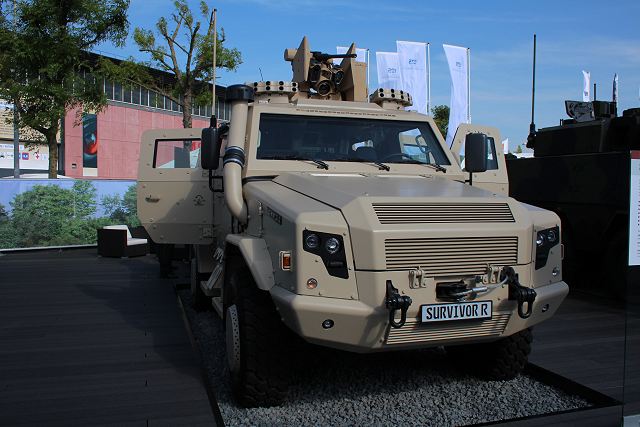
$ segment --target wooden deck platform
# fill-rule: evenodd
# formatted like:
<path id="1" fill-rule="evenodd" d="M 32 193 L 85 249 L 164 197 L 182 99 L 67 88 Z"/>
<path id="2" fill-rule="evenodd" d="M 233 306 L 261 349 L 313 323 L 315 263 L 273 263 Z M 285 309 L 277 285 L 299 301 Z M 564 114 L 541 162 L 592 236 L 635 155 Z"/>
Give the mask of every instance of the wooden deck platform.
<path id="1" fill-rule="evenodd" d="M 151 257 L 124 259 L 100 258 L 94 248 L 63 251 L 40 251 L 0 255 L 0 425 L 216 425 L 216 408 L 202 380 L 201 369 L 186 332 L 171 281 L 158 278 L 158 263 Z M 640 355 L 640 324 L 637 307 L 625 313 L 624 306 L 573 294 L 562 306 L 554 318 L 534 329 L 533 363 L 618 400 L 630 402 L 631 413 L 638 413 L 640 395 L 640 364 L 635 356 Z M 615 425 L 622 412 L 620 406 L 515 422 L 511 425 L 524 426 L 561 425 L 576 423 L 584 425 Z M 626 397 L 623 392 L 625 345 L 627 354 Z"/>
<path id="2" fill-rule="evenodd" d="M 95 249 L 0 254 L 0 425 L 137 425 L 216 425 L 213 411 L 202 379 L 201 370 L 188 337 L 171 282 L 159 278 L 157 262 L 151 257 L 124 259 L 100 258 Z"/>
<path id="3" fill-rule="evenodd" d="M 625 344 L 625 312 L 621 303 L 601 302 L 585 296 L 575 295 L 566 299 L 552 319 L 534 327 L 534 341 L 530 358 L 531 362 L 616 399 L 622 402 L 623 394 Z"/>

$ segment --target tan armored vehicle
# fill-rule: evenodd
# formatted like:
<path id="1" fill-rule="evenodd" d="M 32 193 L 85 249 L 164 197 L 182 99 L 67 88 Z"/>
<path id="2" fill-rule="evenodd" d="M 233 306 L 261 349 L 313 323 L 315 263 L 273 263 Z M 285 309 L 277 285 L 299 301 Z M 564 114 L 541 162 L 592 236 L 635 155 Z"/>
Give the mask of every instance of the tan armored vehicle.
<path id="1" fill-rule="evenodd" d="M 226 96 L 231 105 L 231 123 L 205 129 L 154 130 L 144 133 L 141 149 L 138 191 L 138 215 L 155 242 L 193 244 L 192 290 L 196 304 L 215 308 L 225 322 L 228 362 L 236 398 L 245 406 L 278 404 L 285 398 L 288 358 L 286 341 L 292 332 L 311 343 L 356 352 L 386 351 L 444 346 L 452 356 L 465 359 L 487 378 L 506 379 L 516 376 L 525 365 L 530 348 L 532 326 L 552 317 L 569 290 L 561 275 L 560 219 L 553 213 L 509 199 L 505 163 L 498 129 L 473 125 L 459 126 L 453 146 L 448 148 L 431 117 L 405 110 L 412 103 L 409 93 L 380 88 L 367 99 L 365 64 L 355 61 L 355 45 L 342 57 L 310 51 L 305 37 L 299 48 L 285 50 L 285 59 L 292 62 L 294 81 L 269 81 L 228 87 Z M 464 144 L 465 171 L 458 156 Z"/>

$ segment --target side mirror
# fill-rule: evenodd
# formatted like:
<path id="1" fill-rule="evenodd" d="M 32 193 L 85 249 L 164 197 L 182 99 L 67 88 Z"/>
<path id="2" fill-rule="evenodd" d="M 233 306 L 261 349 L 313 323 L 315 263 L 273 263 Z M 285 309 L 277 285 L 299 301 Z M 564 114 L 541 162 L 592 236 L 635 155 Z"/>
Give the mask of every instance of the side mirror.
<path id="1" fill-rule="evenodd" d="M 219 129 L 210 127 L 202 129 L 201 142 L 201 167 L 206 170 L 213 170 L 217 169 L 219 165 L 221 140 L 219 132 Z"/>
<path id="2" fill-rule="evenodd" d="M 470 173 L 486 172 L 488 165 L 488 161 L 487 157 L 488 149 L 488 143 L 487 136 L 482 133 L 472 133 L 465 136 L 465 170 Z"/>

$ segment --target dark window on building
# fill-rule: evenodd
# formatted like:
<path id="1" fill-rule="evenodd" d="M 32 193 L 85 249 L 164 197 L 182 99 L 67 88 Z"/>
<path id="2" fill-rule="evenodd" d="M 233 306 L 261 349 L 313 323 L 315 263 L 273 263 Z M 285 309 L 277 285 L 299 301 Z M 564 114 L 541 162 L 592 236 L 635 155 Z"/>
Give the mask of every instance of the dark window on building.
<path id="1" fill-rule="evenodd" d="M 112 100 L 114 99 L 113 92 L 113 84 L 111 81 L 107 80 L 106 79 L 104 83 L 105 85 L 105 94 L 107 98 L 107 99 Z"/>
<path id="2" fill-rule="evenodd" d="M 147 89 L 143 88 L 141 88 L 141 105 L 147 106 L 149 105 L 149 101 L 148 96 L 149 98 L 149 92 Z"/>
<path id="3" fill-rule="evenodd" d="M 114 85 L 114 97 L 113 99 L 117 101 L 122 101 L 122 88 L 121 84 L 116 82 Z"/>
<path id="4" fill-rule="evenodd" d="M 131 86 L 124 86 L 123 89 L 123 102 L 131 103 L 132 101 L 132 90 Z"/>
<path id="5" fill-rule="evenodd" d="M 135 84 L 132 88 L 132 98 L 131 102 L 134 104 L 140 105 L 141 104 L 140 93 L 140 86 L 136 85 Z"/>

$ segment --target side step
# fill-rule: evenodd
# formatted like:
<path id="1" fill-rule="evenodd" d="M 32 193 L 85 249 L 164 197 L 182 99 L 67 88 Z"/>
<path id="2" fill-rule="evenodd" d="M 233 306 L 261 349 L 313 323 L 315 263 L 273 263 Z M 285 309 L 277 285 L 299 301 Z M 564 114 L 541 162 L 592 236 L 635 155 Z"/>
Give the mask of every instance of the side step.
<path id="1" fill-rule="evenodd" d="M 223 280 L 224 250 L 220 248 L 217 248 L 214 254 L 214 258 L 215 266 L 208 280 L 199 282 L 199 284 L 202 290 L 205 295 L 212 298 L 212 304 L 217 313 L 223 318 L 222 290 Z"/>

